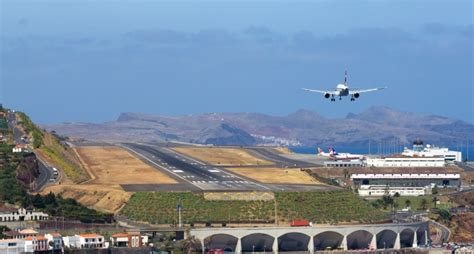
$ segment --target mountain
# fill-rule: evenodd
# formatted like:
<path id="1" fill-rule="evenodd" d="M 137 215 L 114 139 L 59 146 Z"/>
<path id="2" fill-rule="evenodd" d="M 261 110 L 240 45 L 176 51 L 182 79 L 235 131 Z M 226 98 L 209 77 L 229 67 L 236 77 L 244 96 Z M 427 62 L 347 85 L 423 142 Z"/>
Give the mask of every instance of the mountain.
<path id="1" fill-rule="evenodd" d="M 369 142 L 400 142 L 406 144 L 419 137 L 428 143 L 440 145 L 455 145 L 468 139 L 474 139 L 474 125 L 460 120 L 434 115 L 424 115 L 408 112 L 403 112 L 385 107 L 372 107 L 359 114 L 349 113 L 345 118 L 335 119 L 326 118 L 313 111 L 299 110 L 287 116 L 274 116 L 256 113 L 213 113 L 179 116 L 160 116 L 137 113 L 122 113 L 117 120 L 100 124 L 76 123 L 68 123 L 42 126 L 46 129 L 54 130 L 59 134 L 92 140 L 115 141 L 129 141 L 152 142 L 175 141 L 204 144 L 231 145 L 248 145 L 273 144 L 314 146 L 337 145 L 365 145 Z"/>

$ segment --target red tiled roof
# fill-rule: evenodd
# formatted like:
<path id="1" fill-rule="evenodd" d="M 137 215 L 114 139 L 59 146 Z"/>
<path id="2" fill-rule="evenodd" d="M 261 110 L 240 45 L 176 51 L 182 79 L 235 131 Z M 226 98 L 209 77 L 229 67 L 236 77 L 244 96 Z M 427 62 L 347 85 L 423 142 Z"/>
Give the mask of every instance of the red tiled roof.
<path id="1" fill-rule="evenodd" d="M 30 236 L 25 238 L 25 240 L 33 240 L 42 241 L 47 239 L 42 235 L 37 235 L 39 236 L 33 237 Z"/>
<path id="2" fill-rule="evenodd" d="M 87 233 L 89 234 L 80 234 L 81 237 L 88 238 L 93 238 L 102 237 L 102 236 L 97 234 L 91 233 Z"/>

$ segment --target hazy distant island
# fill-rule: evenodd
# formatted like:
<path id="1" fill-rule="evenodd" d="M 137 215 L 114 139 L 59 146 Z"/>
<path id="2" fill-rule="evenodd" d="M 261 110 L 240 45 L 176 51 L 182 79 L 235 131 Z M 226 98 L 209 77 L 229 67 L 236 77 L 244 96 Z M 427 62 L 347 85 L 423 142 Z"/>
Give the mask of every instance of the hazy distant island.
<path id="1" fill-rule="evenodd" d="M 300 110 L 285 116 L 275 116 L 257 113 L 210 113 L 178 116 L 150 115 L 139 113 L 121 113 L 117 120 L 100 124 L 86 123 L 66 123 L 41 126 L 62 135 L 91 140 L 111 141 L 158 142 L 175 141 L 202 144 L 227 145 L 272 145 L 295 146 L 325 146 L 329 145 L 350 146 L 366 146 L 370 142 L 378 143 L 383 142 L 396 142 L 400 144 L 408 144 L 416 138 L 420 138 L 432 144 L 451 146 L 456 146 L 460 144 L 467 144 L 468 140 L 474 140 L 474 125 L 461 120 L 435 115 L 424 115 L 407 112 L 402 112 L 386 107 L 372 107 L 359 114 L 350 113 L 344 118 L 328 118 L 310 110 Z"/>

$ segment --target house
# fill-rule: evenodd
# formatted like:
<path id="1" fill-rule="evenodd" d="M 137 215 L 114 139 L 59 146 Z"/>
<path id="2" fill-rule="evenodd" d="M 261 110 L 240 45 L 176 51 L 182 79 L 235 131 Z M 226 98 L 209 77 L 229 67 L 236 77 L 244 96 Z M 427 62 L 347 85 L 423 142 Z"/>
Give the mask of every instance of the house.
<path id="1" fill-rule="evenodd" d="M 108 248 L 108 243 L 107 245 L 104 241 L 104 237 L 100 235 L 92 233 L 88 233 L 90 234 L 82 234 L 73 236 L 63 237 L 64 245 L 65 246 L 69 248 L 86 249 Z"/>
<path id="2" fill-rule="evenodd" d="M 22 221 L 32 221 L 47 220 L 49 216 L 48 214 L 42 212 L 38 212 L 33 210 L 27 210 L 23 208 L 21 208 L 17 209 L 12 207 L 6 206 L 0 206 L 0 222 Z"/>
<path id="3" fill-rule="evenodd" d="M 62 250 L 63 242 L 61 234 L 57 233 L 47 233 L 49 234 L 45 234 L 45 238 L 49 239 L 48 240 L 48 243 L 51 243 L 49 249 L 52 250 Z"/>
<path id="4" fill-rule="evenodd" d="M 25 249 L 25 241 L 22 239 L 0 239 L 0 253 L 24 253 Z"/>
<path id="5" fill-rule="evenodd" d="M 121 233 L 115 234 L 110 238 L 112 246 L 117 247 L 128 247 L 130 248 L 141 247 L 147 244 L 148 242 L 148 237 L 146 236 L 141 236 L 140 233 L 134 233 L 128 232 L 130 233 Z"/>
<path id="6" fill-rule="evenodd" d="M 46 238 L 42 235 L 37 235 L 39 236 L 31 236 L 27 237 L 24 239 L 25 243 L 25 249 L 24 249 L 26 253 L 35 253 L 44 251 L 48 251 L 49 248 L 48 243 L 48 239 Z"/>
<path id="7" fill-rule="evenodd" d="M 22 229 L 24 230 L 14 231 L 7 231 L 3 233 L 9 239 L 24 239 L 28 237 L 34 237 L 38 236 L 38 232 L 32 229 Z"/>
<path id="8" fill-rule="evenodd" d="M 15 153 L 17 153 L 26 152 L 27 148 L 26 145 L 20 144 L 16 144 L 15 147 L 12 148 L 12 152 Z"/>

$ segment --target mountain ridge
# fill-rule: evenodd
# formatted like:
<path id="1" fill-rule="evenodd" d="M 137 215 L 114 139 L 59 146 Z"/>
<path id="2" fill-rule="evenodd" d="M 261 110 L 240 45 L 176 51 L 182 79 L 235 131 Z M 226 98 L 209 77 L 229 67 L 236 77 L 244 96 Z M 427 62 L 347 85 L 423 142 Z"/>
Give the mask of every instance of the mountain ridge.
<path id="1" fill-rule="evenodd" d="M 360 113 L 349 113 L 343 118 L 327 118 L 314 111 L 302 109 L 284 116 L 275 116 L 259 113 L 208 113 L 189 115 L 170 116 L 166 115 L 155 115 L 132 112 L 121 113 L 116 120 L 100 124 L 74 123 L 51 125 L 44 125 L 44 129 L 53 130 L 60 134 L 88 139 L 111 141 L 175 141 L 204 144 L 227 145 L 260 145 L 264 144 L 313 146 L 318 145 L 347 145 L 356 144 L 361 145 L 370 142 L 384 142 L 392 140 L 398 140 L 402 143 L 408 143 L 419 137 L 431 143 L 442 145 L 450 145 L 458 143 L 466 139 L 474 139 L 474 125 L 458 119 L 435 115 L 427 115 L 400 111 L 387 107 L 373 106 Z"/>

